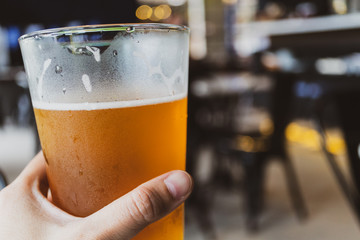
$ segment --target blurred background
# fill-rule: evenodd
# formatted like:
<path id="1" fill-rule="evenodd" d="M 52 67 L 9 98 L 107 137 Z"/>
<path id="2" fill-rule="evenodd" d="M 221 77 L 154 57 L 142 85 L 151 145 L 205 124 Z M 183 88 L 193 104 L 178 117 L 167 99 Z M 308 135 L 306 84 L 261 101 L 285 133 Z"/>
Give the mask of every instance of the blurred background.
<path id="1" fill-rule="evenodd" d="M 289 239 L 293 240 L 308 239 L 359 239 L 360 207 L 360 112 L 360 0 L 148 0 L 126 1 L 104 0 L 100 3 L 93 0 L 65 0 L 55 3 L 50 1 L 2 0 L 0 4 L 0 172 L 3 179 L 12 182 L 40 148 L 19 47 L 17 40 L 20 35 L 40 29 L 89 24 L 139 22 L 158 22 L 188 25 L 191 30 L 187 168 L 196 181 L 194 192 L 187 203 L 186 228 L 186 240 L 209 239 L 229 240 L 236 239 Z"/>

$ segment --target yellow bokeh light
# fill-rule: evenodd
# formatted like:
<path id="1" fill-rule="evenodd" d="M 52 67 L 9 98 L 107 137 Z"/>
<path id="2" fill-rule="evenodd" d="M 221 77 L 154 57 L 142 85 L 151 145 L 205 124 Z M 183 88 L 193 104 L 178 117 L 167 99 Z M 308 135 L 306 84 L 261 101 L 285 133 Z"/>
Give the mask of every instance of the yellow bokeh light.
<path id="1" fill-rule="evenodd" d="M 314 129 L 308 126 L 306 126 L 293 122 L 287 126 L 285 134 L 287 139 L 292 142 L 298 143 L 310 149 L 315 150 L 321 150 L 321 135 Z M 326 133 L 326 148 L 331 154 L 338 155 L 344 154 L 346 151 L 346 145 L 343 137 L 338 134 L 334 134 Z"/>
<path id="2" fill-rule="evenodd" d="M 338 14 L 346 14 L 348 10 L 347 8 L 347 4 L 345 0 L 333 0 L 332 4 L 334 11 Z"/>
<path id="3" fill-rule="evenodd" d="M 161 5 L 157 7 L 154 10 L 154 14 L 156 18 L 161 19 L 166 19 L 171 16 L 172 11 L 170 7 L 171 6 L 165 5 Z"/>
<path id="4" fill-rule="evenodd" d="M 237 148 L 240 150 L 247 152 L 253 152 L 255 147 L 255 140 L 249 136 L 239 136 L 237 139 Z"/>
<path id="5" fill-rule="evenodd" d="M 301 126 L 296 123 L 293 122 L 288 125 L 285 132 L 286 138 L 290 141 L 295 142 L 299 140 L 297 139 L 300 139 L 303 130 Z"/>
<path id="6" fill-rule="evenodd" d="M 319 150 L 320 148 L 320 137 L 317 131 L 309 127 L 300 125 L 301 124 L 295 123 L 293 122 L 287 126 L 285 133 L 287 140 L 298 143 L 304 146 L 313 150 Z"/>
<path id="7" fill-rule="evenodd" d="M 274 130 L 274 128 L 273 121 L 269 118 L 264 119 L 260 124 L 259 129 L 259 130 L 262 135 L 268 136 L 272 134 Z"/>
<path id="8" fill-rule="evenodd" d="M 141 20 L 145 20 L 150 18 L 153 14 L 153 9 L 147 5 L 142 5 L 138 7 L 136 11 L 136 17 Z"/>
<path id="9" fill-rule="evenodd" d="M 344 154 L 346 151 L 346 147 L 345 142 L 343 138 L 338 136 L 328 135 L 327 137 L 326 146 L 327 150 L 331 153 L 335 155 L 337 155 Z"/>

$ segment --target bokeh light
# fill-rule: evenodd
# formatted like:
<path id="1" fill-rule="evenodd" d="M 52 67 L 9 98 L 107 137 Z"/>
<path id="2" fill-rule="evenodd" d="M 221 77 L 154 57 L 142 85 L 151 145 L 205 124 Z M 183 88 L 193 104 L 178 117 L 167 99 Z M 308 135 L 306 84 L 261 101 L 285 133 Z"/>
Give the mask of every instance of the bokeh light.
<path id="1" fill-rule="evenodd" d="M 307 148 L 314 150 L 320 150 L 320 137 L 317 131 L 310 127 L 300 125 L 300 124 L 294 122 L 290 124 L 286 127 L 286 132 L 285 132 L 287 140 L 298 143 L 302 145 Z"/>
<path id="2" fill-rule="evenodd" d="M 255 150 L 255 141 L 252 137 L 248 136 L 238 136 L 236 140 L 236 145 L 239 150 L 247 152 L 254 152 Z"/>
<path id="3" fill-rule="evenodd" d="M 326 147 L 329 152 L 335 155 L 344 154 L 345 154 L 346 150 L 346 146 L 345 141 L 344 139 L 335 135 L 328 134 L 327 137 Z"/>
<path id="4" fill-rule="evenodd" d="M 347 4 L 345 0 L 333 0 L 332 5 L 335 12 L 335 13 L 340 14 L 346 14 L 348 10 L 347 8 Z"/>
<path id="5" fill-rule="evenodd" d="M 259 129 L 260 133 L 265 136 L 268 136 L 272 134 L 274 130 L 274 126 L 273 121 L 269 118 L 264 119 L 261 123 L 260 122 Z"/>
<path id="6" fill-rule="evenodd" d="M 169 5 L 161 5 L 157 7 L 154 10 L 154 14 L 156 18 L 161 19 L 166 19 L 171 16 L 172 11 Z"/>
<path id="7" fill-rule="evenodd" d="M 319 133 L 311 127 L 307 126 L 294 122 L 288 125 L 286 129 L 286 137 L 288 141 L 296 143 L 313 150 L 321 150 L 321 137 Z M 338 155 L 344 154 L 346 151 L 346 147 L 345 142 L 343 138 L 339 133 L 326 130 L 326 148 L 331 154 Z"/>
<path id="8" fill-rule="evenodd" d="M 136 11 L 136 17 L 141 20 L 145 20 L 150 18 L 153 14 L 153 9 L 147 5 L 142 5 L 138 7 Z"/>

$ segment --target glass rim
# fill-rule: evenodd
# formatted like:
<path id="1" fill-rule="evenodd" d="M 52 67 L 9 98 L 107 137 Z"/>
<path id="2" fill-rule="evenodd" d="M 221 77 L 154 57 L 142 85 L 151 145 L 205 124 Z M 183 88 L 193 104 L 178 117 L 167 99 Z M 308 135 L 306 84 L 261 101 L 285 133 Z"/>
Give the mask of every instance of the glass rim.
<path id="1" fill-rule="evenodd" d="M 54 37 L 64 35 L 82 34 L 98 32 L 126 32 L 130 33 L 134 32 L 138 30 L 148 30 L 157 31 L 155 30 L 180 31 L 189 32 L 190 29 L 186 26 L 182 26 L 173 24 L 151 23 L 125 23 L 123 24 L 107 24 L 87 25 L 66 27 L 46 29 L 32 32 L 23 35 L 19 37 L 18 41 L 20 41 L 28 39 L 32 39 L 38 37 Z"/>

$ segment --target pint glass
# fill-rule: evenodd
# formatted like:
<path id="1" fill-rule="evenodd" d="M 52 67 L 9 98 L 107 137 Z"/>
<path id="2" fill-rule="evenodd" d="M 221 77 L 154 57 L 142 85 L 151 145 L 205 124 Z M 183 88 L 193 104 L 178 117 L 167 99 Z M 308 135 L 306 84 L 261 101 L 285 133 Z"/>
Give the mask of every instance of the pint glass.
<path id="1" fill-rule="evenodd" d="M 76 216 L 88 216 L 148 180 L 165 172 L 176 169 L 185 169 L 188 70 L 188 39 L 189 31 L 186 27 L 164 24 L 128 24 L 126 25 L 98 25 L 45 30 L 24 35 L 19 40 L 26 71 L 40 139 L 46 162 L 47 175 L 54 204 Z M 183 239 L 183 205 L 168 216 L 146 228 L 134 239 L 161 240 Z"/>

